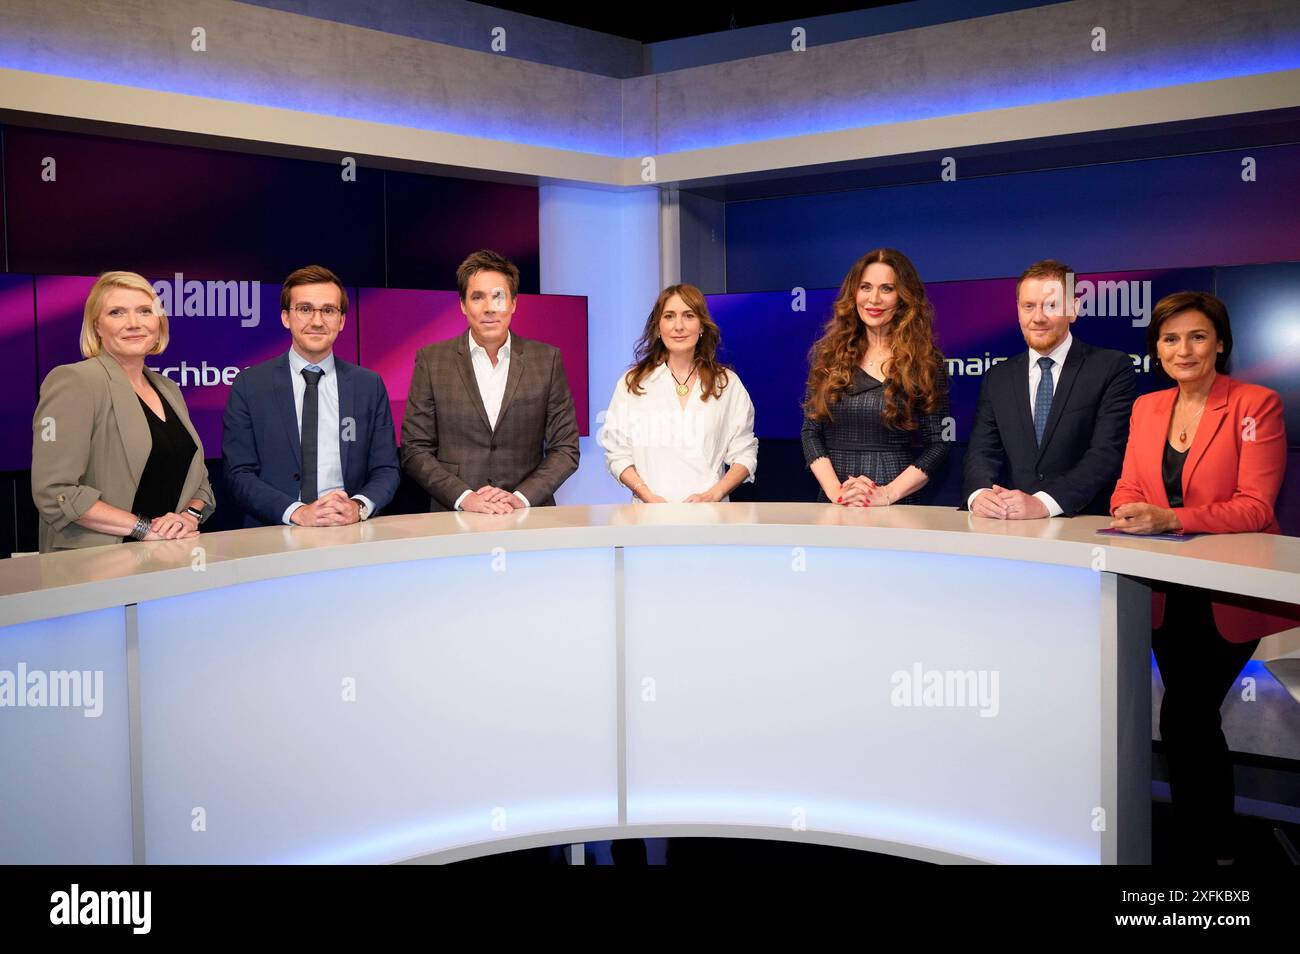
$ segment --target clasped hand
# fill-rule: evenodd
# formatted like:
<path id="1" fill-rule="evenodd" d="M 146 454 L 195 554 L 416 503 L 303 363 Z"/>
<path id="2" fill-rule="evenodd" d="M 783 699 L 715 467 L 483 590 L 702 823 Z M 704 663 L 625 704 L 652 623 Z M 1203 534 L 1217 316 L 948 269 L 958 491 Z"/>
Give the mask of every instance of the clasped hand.
<path id="1" fill-rule="evenodd" d="M 290 520 L 297 525 L 310 527 L 341 526 L 360 522 L 360 502 L 347 496 L 344 490 L 336 488 L 329 491 L 312 503 L 297 508 L 290 516 Z"/>
<path id="2" fill-rule="evenodd" d="M 841 485 L 840 490 L 836 503 L 846 506 L 874 507 L 881 506 L 888 506 L 892 503 L 885 488 L 867 476 L 858 476 L 846 479 Z"/>
<path id="3" fill-rule="evenodd" d="M 525 507 L 523 502 L 513 493 L 491 485 L 485 485 L 464 498 L 461 504 L 462 511 L 497 514 L 507 514 L 516 509 Z"/>
<path id="4" fill-rule="evenodd" d="M 1050 516 L 1047 506 L 1037 497 L 1019 490 L 1005 488 L 995 483 L 992 488 L 981 491 L 971 503 L 970 510 L 973 515 L 998 519 L 1032 519 L 1045 518 Z"/>

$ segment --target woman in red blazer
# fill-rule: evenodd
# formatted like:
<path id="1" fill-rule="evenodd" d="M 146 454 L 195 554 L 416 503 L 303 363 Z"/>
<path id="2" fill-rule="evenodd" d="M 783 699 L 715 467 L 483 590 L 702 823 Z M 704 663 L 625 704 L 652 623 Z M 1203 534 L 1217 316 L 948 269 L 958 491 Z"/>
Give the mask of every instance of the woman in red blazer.
<path id="1" fill-rule="evenodd" d="M 1201 292 L 1180 292 L 1158 301 L 1147 332 L 1148 348 L 1159 367 L 1177 386 L 1142 396 L 1134 404 L 1122 473 L 1111 500 L 1112 527 L 1132 533 L 1281 533 L 1273 510 L 1286 470 L 1286 440 L 1280 395 L 1267 388 L 1233 379 L 1225 373 L 1233 342 L 1227 311 L 1221 300 Z M 1232 858 L 1233 787 L 1232 765 L 1220 721 L 1220 705 L 1263 636 L 1300 625 L 1300 608 L 1269 601 L 1243 599 L 1173 584 L 1153 596 L 1153 647 L 1165 690 L 1160 713 L 1160 731 L 1168 762 L 1175 821 L 1190 861 Z"/>

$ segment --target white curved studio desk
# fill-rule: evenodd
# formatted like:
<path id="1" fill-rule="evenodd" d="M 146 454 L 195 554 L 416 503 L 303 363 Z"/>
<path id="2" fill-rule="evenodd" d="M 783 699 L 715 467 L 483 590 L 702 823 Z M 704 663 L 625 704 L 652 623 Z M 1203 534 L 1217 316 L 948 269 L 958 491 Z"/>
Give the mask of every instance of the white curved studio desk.
<path id="1" fill-rule="evenodd" d="M 1002 523 L 934 507 L 851 510 L 818 504 L 728 504 L 541 508 L 503 516 L 440 514 L 389 517 L 338 529 L 269 528 L 8 560 L 0 564 L 0 668 L 27 696 L 0 709 L 0 862 L 377 862 L 454 859 L 533 845 L 635 835 L 723 834 L 847 845 L 937 861 L 1106 863 L 1149 860 L 1149 580 L 1172 580 L 1271 599 L 1294 599 L 1300 583 L 1300 539 L 1252 534 L 1169 542 L 1095 536 L 1102 517 Z M 47 673 L 46 705 L 33 705 L 32 673 Z M 54 673 L 103 673 L 82 683 Z"/>

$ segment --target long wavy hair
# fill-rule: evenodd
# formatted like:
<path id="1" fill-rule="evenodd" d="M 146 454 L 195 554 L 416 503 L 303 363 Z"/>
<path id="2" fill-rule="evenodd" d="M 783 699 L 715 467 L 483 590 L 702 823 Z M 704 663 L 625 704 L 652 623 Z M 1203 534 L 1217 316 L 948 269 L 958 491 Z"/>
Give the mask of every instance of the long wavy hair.
<path id="1" fill-rule="evenodd" d="M 624 380 L 630 393 L 637 395 L 645 393 L 641 385 L 645 377 L 667 360 L 668 351 L 662 340 L 659 329 L 659 322 L 668 301 L 674 295 L 680 296 L 684 303 L 699 318 L 701 334 L 695 347 L 694 362 L 700 380 L 702 401 L 720 398 L 728 383 L 728 367 L 717 361 L 716 354 L 720 341 L 720 330 L 709 314 L 704 295 L 697 287 L 689 284 L 676 284 L 664 288 L 660 293 L 648 317 L 641 337 L 635 348 L 635 363 L 626 374 Z"/>
<path id="2" fill-rule="evenodd" d="M 916 418 L 919 413 L 933 413 L 939 408 L 944 384 L 944 359 L 933 340 L 933 308 L 913 264 L 903 253 L 886 247 L 865 253 L 850 269 L 833 304 L 832 316 L 808 354 L 810 368 L 803 411 L 812 419 L 831 418 L 833 406 L 850 384 L 867 348 L 867 330 L 857 311 L 856 295 L 864 271 L 872 263 L 882 263 L 893 268 L 900 300 L 893 318 L 886 328 L 892 352 L 884 390 L 883 424 L 893 429 L 914 431 L 919 426 Z"/>

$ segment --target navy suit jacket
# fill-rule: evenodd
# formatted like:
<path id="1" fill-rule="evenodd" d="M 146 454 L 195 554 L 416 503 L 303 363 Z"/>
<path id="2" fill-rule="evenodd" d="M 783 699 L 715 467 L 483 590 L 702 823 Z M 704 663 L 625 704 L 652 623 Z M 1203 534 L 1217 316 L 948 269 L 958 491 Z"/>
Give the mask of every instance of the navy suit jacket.
<path id="1" fill-rule="evenodd" d="M 1043 490 L 1058 502 L 1065 517 L 1083 513 L 1109 515 L 1109 500 L 1120 475 L 1126 447 L 1132 406 L 1136 398 L 1135 374 L 1131 356 L 1116 350 L 1096 348 L 1074 337 L 1057 381 L 1041 448 L 1036 439 L 1030 406 L 1027 350 L 990 368 L 983 378 L 973 429 L 965 459 L 961 510 L 973 492 L 997 484 L 1032 494 Z"/>
<path id="2" fill-rule="evenodd" d="M 228 491 L 245 514 L 245 526 L 282 524 L 284 510 L 299 498 L 301 487 L 301 457 L 300 434 L 287 353 L 244 370 L 235 378 L 224 414 L 223 453 Z M 367 496 L 377 512 L 391 501 L 399 485 L 400 475 L 390 404 L 382 378 L 373 371 L 342 360 L 334 356 L 338 382 L 341 461 L 346 494 Z M 355 423 L 349 436 L 348 419 Z"/>

